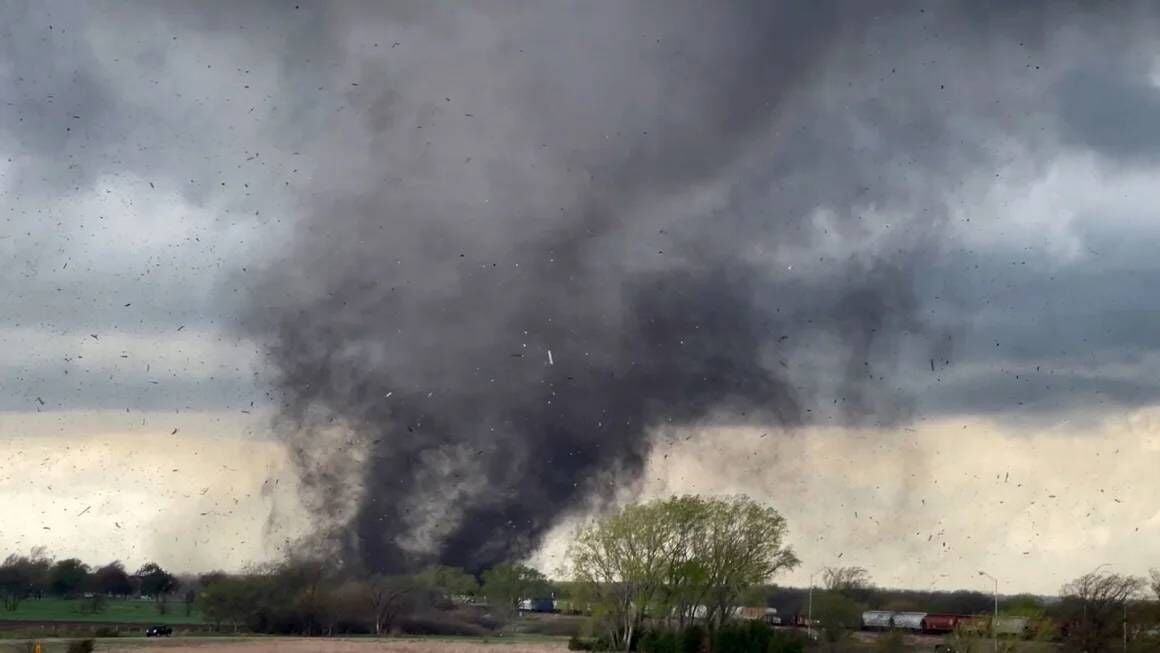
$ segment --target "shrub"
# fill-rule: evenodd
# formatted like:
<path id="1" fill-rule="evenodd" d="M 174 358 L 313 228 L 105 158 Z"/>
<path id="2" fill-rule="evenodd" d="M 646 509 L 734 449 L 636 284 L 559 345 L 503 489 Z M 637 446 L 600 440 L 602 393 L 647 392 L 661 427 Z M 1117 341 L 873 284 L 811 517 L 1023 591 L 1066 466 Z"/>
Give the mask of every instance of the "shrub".
<path id="1" fill-rule="evenodd" d="M 714 651 L 718 653 L 767 653 L 774 630 L 766 624 L 761 622 L 750 621 L 742 623 L 729 623 L 720 628 L 715 635 L 715 642 Z"/>
<path id="2" fill-rule="evenodd" d="M 679 640 L 677 632 L 665 630 L 654 631 L 648 632 L 642 636 L 639 642 L 639 650 L 643 653 L 680 653 L 678 646 Z"/>
<path id="3" fill-rule="evenodd" d="M 95 644 L 93 639 L 71 640 L 67 646 L 67 653 L 92 653 L 94 649 Z"/>
<path id="4" fill-rule="evenodd" d="M 595 640 L 588 638 L 582 638 L 574 635 L 569 639 L 568 646 L 568 650 L 577 651 L 594 651 Z"/>
<path id="5" fill-rule="evenodd" d="M 586 638 L 574 636 L 569 639 L 568 650 L 587 651 L 610 651 L 619 649 L 613 646 L 607 637 L 603 636 L 595 638 Z"/>
<path id="6" fill-rule="evenodd" d="M 683 632 L 679 635 L 677 653 L 700 653 L 704 647 L 706 636 L 706 631 L 702 626 L 695 624 L 685 628 Z"/>
<path id="7" fill-rule="evenodd" d="M 119 631 L 117 628 L 108 626 L 100 626 L 95 629 L 93 635 L 98 638 L 102 638 L 119 637 Z"/>

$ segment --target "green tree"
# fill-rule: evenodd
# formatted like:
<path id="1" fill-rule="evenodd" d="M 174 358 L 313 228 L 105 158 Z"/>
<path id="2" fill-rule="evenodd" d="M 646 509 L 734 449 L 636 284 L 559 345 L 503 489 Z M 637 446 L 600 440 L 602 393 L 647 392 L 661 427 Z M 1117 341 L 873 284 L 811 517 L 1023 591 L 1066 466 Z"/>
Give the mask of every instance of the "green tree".
<path id="1" fill-rule="evenodd" d="M 89 567 L 79 559 L 72 558 L 56 562 L 49 570 L 49 589 L 55 595 L 63 598 L 72 597 L 79 593 L 88 583 L 89 575 Z"/>
<path id="2" fill-rule="evenodd" d="M 260 608 L 261 601 L 259 580 L 245 577 L 233 577 L 223 575 L 211 579 L 203 585 L 197 601 L 203 616 L 219 630 L 223 624 L 230 624 L 236 632 L 241 625 L 247 622 L 253 612 Z"/>
<path id="3" fill-rule="evenodd" d="M 700 537 L 693 542 L 695 559 L 704 567 L 706 619 L 711 628 L 718 627 L 729 618 L 742 593 L 751 586 L 767 582 L 778 572 L 795 567 L 799 562 L 790 548 L 783 543 L 788 529 L 785 520 L 774 508 L 762 505 L 745 496 L 709 500 L 708 521 Z"/>
<path id="4" fill-rule="evenodd" d="M 120 561 L 115 561 L 95 570 L 92 581 L 94 592 L 114 596 L 126 596 L 132 593 L 132 585 L 128 574 Z"/>
<path id="5" fill-rule="evenodd" d="M 463 570 L 455 567 L 443 566 L 432 566 L 422 571 L 416 578 L 418 582 L 450 601 L 460 603 L 465 603 L 478 594 L 480 587 L 475 578 Z"/>
<path id="6" fill-rule="evenodd" d="M 1160 599 L 1160 568 L 1155 568 L 1150 570 L 1150 586 L 1153 593 L 1157 599 Z"/>
<path id="7" fill-rule="evenodd" d="M 744 496 L 721 498 L 686 496 L 627 507 L 581 530 L 570 551 L 571 571 L 599 623 L 618 646 L 629 649 L 647 611 L 683 627 L 696 616 L 704 617 L 712 631 L 725 623 L 750 589 L 767 583 L 779 571 L 797 565 L 797 558 L 783 543 L 786 530 L 785 521 L 773 508 L 761 505 Z"/>
<path id="8" fill-rule="evenodd" d="M 482 589 L 493 609 L 497 610 L 506 615 L 513 615 L 518 611 L 520 600 L 525 599 L 542 597 L 551 590 L 546 577 L 539 570 L 520 564 L 500 564 L 484 572 Z"/>
<path id="9" fill-rule="evenodd" d="M 144 595 L 153 597 L 159 614 L 166 614 L 168 609 L 168 597 L 179 588 L 180 584 L 177 578 L 163 569 L 155 563 L 151 562 L 142 566 L 135 574 L 139 581 L 141 590 Z"/>
<path id="10" fill-rule="evenodd" d="M 627 507 L 580 532 L 570 551 L 573 577 L 581 586 L 580 600 L 593 606 L 593 615 L 607 633 L 610 640 L 627 652 L 639 632 L 647 608 L 659 599 L 671 568 L 676 565 L 666 549 L 672 542 L 672 530 L 662 503 L 654 503 Z"/>
<path id="11" fill-rule="evenodd" d="M 840 590 L 832 589 L 816 593 L 814 600 L 813 613 L 815 620 L 819 622 L 819 628 L 822 636 L 831 647 L 847 639 L 852 632 L 860 629 L 863 607 Z"/>
<path id="12" fill-rule="evenodd" d="M 26 557 L 14 555 L 8 556 L 0 566 L 0 606 L 9 611 L 15 611 L 19 606 L 20 601 L 28 596 L 32 592 L 33 572 L 31 561 Z"/>

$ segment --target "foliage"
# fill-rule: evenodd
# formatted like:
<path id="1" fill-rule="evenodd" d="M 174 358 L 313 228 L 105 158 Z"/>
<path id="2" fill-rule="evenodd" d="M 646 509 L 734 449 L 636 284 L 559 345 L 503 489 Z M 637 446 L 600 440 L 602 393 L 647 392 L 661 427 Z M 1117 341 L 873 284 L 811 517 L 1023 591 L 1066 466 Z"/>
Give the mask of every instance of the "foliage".
<path id="1" fill-rule="evenodd" d="M 815 620 L 819 622 L 821 633 L 827 642 L 834 643 L 843 640 L 852 632 L 860 629 L 863 607 L 839 590 L 827 590 L 816 594 L 814 601 L 813 615 Z"/>
<path id="2" fill-rule="evenodd" d="M 192 614 L 197 598 L 198 592 L 191 588 L 186 590 L 183 598 L 183 602 L 185 606 L 185 613 L 187 617 Z"/>
<path id="3" fill-rule="evenodd" d="M 49 589 L 55 595 L 62 597 L 68 597 L 76 595 L 87 585 L 89 576 L 89 567 L 79 559 L 71 558 L 55 562 L 49 570 Z"/>
<path id="4" fill-rule="evenodd" d="M 72 640 L 67 644 L 67 653 L 90 653 L 94 650 L 95 644 L 94 639 Z"/>
<path id="5" fill-rule="evenodd" d="M 1157 599 L 1160 600 L 1160 568 L 1155 568 L 1150 570 L 1150 577 L 1149 582 L 1151 590 Z"/>
<path id="6" fill-rule="evenodd" d="M 611 648 L 606 642 L 597 639 L 589 638 L 584 638 L 577 636 L 572 636 L 568 642 L 568 650 L 579 651 L 605 651 Z"/>
<path id="7" fill-rule="evenodd" d="M 15 611 L 23 599 L 42 596 L 48 591 L 49 572 L 53 561 L 45 555 L 43 546 L 32 549 L 30 556 L 9 555 L 0 566 L 0 607 L 8 611 Z"/>
<path id="8" fill-rule="evenodd" d="M 220 628 L 222 624 L 230 624 L 235 631 L 249 618 L 251 609 L 257 599 L 257 591 L 256 584 L 243 577 L 223 576 L 211 579 L 203 585 L 202 591 L 198 598 L 198 603 L 202 613 L 209 622 Z"/>
<path id="9" fill-rule="evenodd" d="M 94 592 L 115 596 L 127 596 L 133 593 L 133 587 L 128 574 L 120 561 L 115 561 L 97 569 L 92 576 L 92 587 Z"/>
<path id="10" fill-rule="evenodd" d="M 570 551 L 572 573 L 581 590 L 582 598 L 592 604 L 594 617 L 619 647 L 627 650 L 643 622 L 647 610 L 661 617 L 670 627 L 681 628 L 701 615 L 713 630 L 721 627 L 750 588 L 767 583 L 775 573 L 798 564 L 793 552 L 783 545 L 786 529 L 785 520 L 772 508 L 763 506 L 746 497 L 711 498 L 685 496 L 629 506 L 580 531 Z"/>
<path id="11" fill-rule="evenodd" d="M 520 600 L 530 598 L 541 598 L 551 590 L 546 577 L 536 569 L 520 564 L 501 564 L 483 572 L 483 592 L 487 597 L 492 608 L 511 616 L 517 612 Z"/>
<path id="12" fill-rule="evenodd" d="M 155 563 L 150 562 L 142 566 L 135 574 L 140 584 L 140 590 L 142 594 L 153 597 L 159 601 L 171 593 L 177 590 L 180 584 L 177 578 L 163 569 Z"/>
<path id="13" fill-rule="evenodd" d="M 805 647 L 805 641 L 797 634 L 778 631 L 763 622 L 755 621 L 730 622 L 720 627 L 711 635 L 700 625 L 696 624 L 676 629 L 660 629 L 647 632 L 639 640 L 640 653 L 700 653 L 705 650 L 707 642 L 711 641 L 713 653 L 801 653 Z"/>
<path id="14" fill-rule="evenodd" d="M 438 565 L 427 568 L 417 575 L 416 581 L 453 602 L 465 602 L 479 593 L 481 587 L 474 577 L 459 568 Z"/>

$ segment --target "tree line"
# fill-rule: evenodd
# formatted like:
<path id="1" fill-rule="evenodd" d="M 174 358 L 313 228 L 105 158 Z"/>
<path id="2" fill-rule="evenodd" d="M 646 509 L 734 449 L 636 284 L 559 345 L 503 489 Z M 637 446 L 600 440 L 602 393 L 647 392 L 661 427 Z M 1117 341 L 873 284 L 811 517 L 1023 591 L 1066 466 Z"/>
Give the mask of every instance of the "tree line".
<path id="1" fill-rule="evenodd" d="M 1160 569 L 1153 569 L 1148 578 L 1095 570 L 1065 584 L 1055 598 L 1025 594 L 999 597 L 999 617 L 1025 618 L 1028 628 L 1025 638 L 1059 641 L 1065 649 L 1092 653 L 1123 650 L 1124 645 L 1135 651 L 1160 651 Z M 972 615 L 989 615 L 995 607 L 993 594 L 978 592 L 929 592 L 885 589 L 873 586 L 868 571 L 860 567 L 832 567 L 823 570 L 821 587 L 814 591 L 812 612 L 823 640 L 836 651 L 860 625 L 860 614 L 867 609 Z M 808 590 L 774 590 L 770 603 L 781 604 L 786 614 L 805 613 L 809 608 Z M 986 629 L 970 632 L 958 632 L 951 636 L 954 651 L 991 650 Z"/>
<path id="2" fill-rule="evenodd" d="M 44 548 L 36 548 L 28 555 L 10 554 L 0 565 L 0 608 L 9 611 L 16 611 L 22 602 L 29 599 L 54 598 L 68 599 L 83 598 L 87 600 L 85 607 L 95 612 L 102 610 L 104 599 L 112 597 L 145 596 L 155 600 L 160 612 L 166 612 L 169 600 L 182 586 L 178 578 L 155 563 L 146 563 L 134 572 L 129 573 L 119 560 L 95 568 L 76 558 L 55 560 L 46 555 Z M 187 613 L 191 609 L 194 596 L 189 594 L 186 601 Z"/>
<path id="3" fill-rule="evenodd" d="M 95 612 L 107 597 L 149 596 L 164 613 L 172 597 L 182 595 L 187 613 L 196 607 L 207 621 L 220 629 L 303 635 L 412 633 L 477 635 L 495 631 L 519 613 L 522 600 L 552 597 L 556 608 L 588 617 L 587 636 L 573 643 L 579 648 L 656 652 L 680 650 L 680 641 L 697 651 L 798 650 L 803 643 L 752 623 L 737 624 L 740 608 L 772 608 L 784 618 L 811 611 L 810 589 L 774 586 L 776 575 L 800 564 L 786 540 L 787 523 L 776 510 L 744 496 L 717 498 L 682 496 L 622 508 L 578 529 L 561 573 L 569 581 L 551 581 L 535 569 L 513 562 L 475 573 L 447 566 L 431 566 L 410 574 L 376 574 L 322 557 L 295 557 L 240 573 L 213 572 L 181 579 L 151 562 L 131 573 L 118 561 L 94 568 L 77 559 L 53 560 L 37 549 L 30 555 L 11 555 L 0 566 L 0 608 L 16 611 L 22 601 L 47 597 L 80 598 Z M 1065 585 L 1055 601 L 1028 595 L 1003 597 L 1000 612 L 1056 628 L 1067 625 L 1066 639 L 1078 650 L 1105 651 L 1118 634 L 1134 642 L 1146 642 L 1160 620 L 1160 569 L 1145 578 L 1096 571 Z M 812 611 L 824 642 L 837 648 L 861 625 L 861 613 L 868 609 L 989 615 L 993 599 L 989 593 L 894 590 L 876 587 L 862 567 L 830 567 L 821 571 L 821 587 L 812 593 Z"/>
<path id="4" fill-rule="evenodd" d="M 311 635 L 416 633 L 420 634 L 475 635 L 488 633 L 517 615 L 523 599 L 553 595 L 555 586 L 539 571 L 521 564 L 500 564 L 481 573 L 478 578 L 462 569 L 444 566 L 432 566 L 413 574 L 361 574 L 319 558 L 292 559 L 245 574 L 208 574 L 201 577 L 202 590 L 198 602 L 204 618 L 218 628 L 270 633 Z"/>

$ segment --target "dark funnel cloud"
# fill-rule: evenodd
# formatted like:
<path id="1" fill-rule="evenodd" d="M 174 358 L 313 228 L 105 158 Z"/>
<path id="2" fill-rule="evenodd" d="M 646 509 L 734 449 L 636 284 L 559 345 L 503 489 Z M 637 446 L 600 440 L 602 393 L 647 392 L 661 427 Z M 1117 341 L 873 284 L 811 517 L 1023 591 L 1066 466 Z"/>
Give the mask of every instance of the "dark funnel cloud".
<path id="1" fill-rule="evenodd" d="M 373 570 L 401 570 L 434 560 L 475 569 L 526 555 L 561 517 L 607 498 L 639 475 L 656 432 L 696 424 L 882 424 L 907 419 L 909 405 L 894 372 L 903 359 L 923 369 L 952 356 L 946 337 L 927 328 L 915 284 L 916 271 L 937 255 L 947 188 L 992 157 L 986 138 L 1004 132 L 978 112 L 965 121 L 946 118 L 954 106 L 992 106 L 986 88 L 949 87 L 938 75 L 962 52 L 1000 39 L 992 13 L 973 6 L 966 16 L 877 3 L 669 2 L 661 3 L 486 3 L 464 7 L 405 3 L 377 9 L 338 4 L 325 19 L 326 43 L 310 43 L 310 70 L 343 88 L 341 107 L 299 108 L 297 116 L 319 125 L 309 216 L 299 224 L 292 244 L 268 264 L 245 323 L 251 334 L 265 341 L 283 403 L 278 427 L 292 447 L 324 543 Z M 941 56 L 942 68 L 908 55 L 909 48 Z M 1019 19 L 1039 31 L 1038 10 L 1024 8 Z"/>

